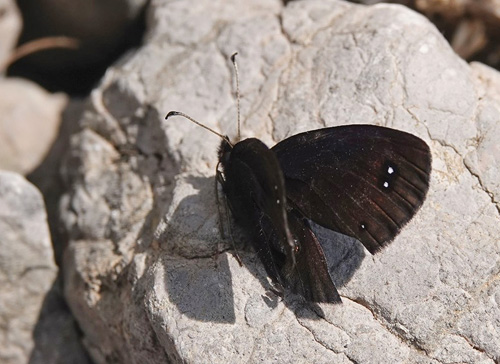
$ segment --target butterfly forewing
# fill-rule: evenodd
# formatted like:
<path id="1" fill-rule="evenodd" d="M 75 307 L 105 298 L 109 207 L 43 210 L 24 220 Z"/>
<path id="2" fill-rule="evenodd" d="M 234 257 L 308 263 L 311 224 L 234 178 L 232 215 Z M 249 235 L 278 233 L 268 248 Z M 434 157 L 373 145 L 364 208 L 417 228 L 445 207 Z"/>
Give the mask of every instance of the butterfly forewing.
<path id="1" fill-rule="evenodd" d="M 287 197 L 307 217 L 325 227 L 356 238 L 361 241 L 370 252 L 374 253 L 395 237 L 403 225 L 407 223 L 422 204 L 428 189 L 431 166 L 431 154 L 426 143 L 413 135 L 392 129 L 368 125 L 351 125 L 316 130 L 295 135 L 277 144 L 272 150 L 276 153 L 284 175 Z"/>

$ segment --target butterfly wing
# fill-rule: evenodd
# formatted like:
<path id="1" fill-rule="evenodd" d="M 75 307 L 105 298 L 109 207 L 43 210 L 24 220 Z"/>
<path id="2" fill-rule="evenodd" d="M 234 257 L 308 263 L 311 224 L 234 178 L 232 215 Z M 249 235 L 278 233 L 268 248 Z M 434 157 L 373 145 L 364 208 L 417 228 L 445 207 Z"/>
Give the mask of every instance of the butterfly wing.
<path id="1" fill-rule="evenodd" d="M 286 197 L 284 188 L 284 178 L 275 154 L 263 143 L 259 139 L 250 138 L 237 143 L 231 151 L 228 160 L 221 159 L 225 180 L 223 184 L 223 188 L 236 221 L 252 236 L 255 248 L 269 275 L 273 281 L 283 284 L 280 278 L 280 271 L 286 259 L 293 259 L 293 250 L 295 245 L 289 229 L 286 213 Z"/>
<path id="2" fill-rule="evenodd" d="M 297 211 L 286 208 L 285 181 L 276 155 L 259 140 L 251 138 L 236 144 L 232 150 L 229 158 L 223 165 L 225 179 L 223 186 L 235 219 L 252 236 L 256 251 L 272 280 L 295 293 L 301 294 L 307 301 L 339 303 L 340 298 L 329 274 L 324 253 L 309 225 L 308 221 Z"/>
<path id="3" fill-rule="evenodd" d="M 349 125 L 315 130 L 295 135 L 282 141 L 272 148 L 279 160 L 285 179 L 286 192 L 289 202 L 300 210 L 308 218 L 325 227 L 358 239 L 373 254 L 393 239 L 404 225 L 411 219 L 422 204 L 428 190 L 431 167 L 431 156 L 429 148 L 425 142 L 412 134 L 388 128 L 369 125 Z"/>
<path id="4" fill-rule="evenodd" d="M 282 273 L 285 278 L 287 287 L 294 293 L 302 295 L 307 301 L 316 302 L 341 303 L 341 299 L 328 271 L 326 259 L 323 250 L 311 228 L 307 219 L 296 210 L 290 210 L 288 214 L 288 219 L 292 235 L 297 242 L 297 246 L 294 252 L 296 263 L 293 267 L 285 266 Z"/>

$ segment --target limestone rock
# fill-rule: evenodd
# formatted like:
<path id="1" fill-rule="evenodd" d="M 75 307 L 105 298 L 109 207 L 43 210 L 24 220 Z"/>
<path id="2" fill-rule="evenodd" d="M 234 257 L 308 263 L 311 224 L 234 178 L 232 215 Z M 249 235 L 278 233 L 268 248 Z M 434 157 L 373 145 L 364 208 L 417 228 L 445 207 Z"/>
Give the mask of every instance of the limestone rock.
<path id="1" fill-rule="evenodd" d="M 448 20 L 469 17 L 476 17 L 481 18 L 491 24 L 500 20 L 500 6 L 497 0 L 392 0 L 391 2 L 405 5 L 416 9 L 426 14 L 432 15 L 439 14 L 439 16 Z M 370 5 L 388 1 L 380 0 L 358 0 L 357 2 Z"/>
<path id="2" fill-rule="evenodd" d="M 500 361 L 498 274 L 500 263 L 499 170 L 494 165 L 500 154 L 494 136 L 499 127 L 498 73 L 478 65 L 469 66 L 455 54 L 438 31 L 425 18 L 404 7 L 391 5 L 361 6 L 339 1 L 314 0 L 289 2 L 286 7 L 280 1 L 206 0 L 191 2 L 154 1 L 150 8 L 147 44 L 109 69 L 100 86 L 93 92 L 80 123 L 81 131 L 75 134 L 63 170 L 68 189 L 61 201 L 61 216 L 70 241 L 63 257 L 65 296 L 81 327 L 91 356 L 98 363 L 174 362 L 389 363 L 494 363 Z M 236 135 L 236 110 L 232 69 L 228 57 L 238 50 L 242 98 L 242 137 L 255 136 L 270 144 L 303 130 L 352 123 L 371 123 L 408 131 L 428 141 L 433 154 L 433 171 L 429 195 L 421 210 L 389 247 L 373 258 L 356 243 L 327 232 L 322 240 L 332 251 L 332 272 L 343 299 L 343 305 L 312 307 L 289 295 L 281 301 L 270 291 L 263 267 L 251 250 L 241 246 L 247 237 L 236 236 L 243 267 L 234 258 L 228 243 L 216 263 L 213 256 L 221 242 L 217 229 L 217 208 L 213 189 L 218 137 L 183 119 L 163 119 L 168 110 L 183 111 L 233 139 Z"/>
<path id="3" fill-rule="evenodd" d="M 389 1 L 379 0 L 359 0 L 355 2 L 371 5 L 382 2 L 398 3 L 412 8 L 428 16 L 449 39 L 454 51 L 463 58 L 469 60 L 482 60 L 498 69 L 500 62 L 500 50 L 497 39 L 500 35 L 500 3 L 496 0 L 393 0 Z"/>
<path id="4" fill-rule="evenodd" d="M 0 314 L 0 362 L 7 364 L 27 363 L 34 345 L 33 334 L 45 296 L 50 289 L 57 274 L 57 269 L 54 262 L 46 216 L 42 196 L 38 190 L 21 176 L 11 172 L 0 171 Z"/>
<path id="5" fill-rule="evenodd" d="M 0 168 L 9 170 L 24 174 L 28 173 L 42 161 L 56 137 L 58 132 L 62 111 L 67 102 L 67 97 L 62 94 L 50 94 L 34 83 L 26 80 L 14 78 L 5 78 L 0 80 Z"/>

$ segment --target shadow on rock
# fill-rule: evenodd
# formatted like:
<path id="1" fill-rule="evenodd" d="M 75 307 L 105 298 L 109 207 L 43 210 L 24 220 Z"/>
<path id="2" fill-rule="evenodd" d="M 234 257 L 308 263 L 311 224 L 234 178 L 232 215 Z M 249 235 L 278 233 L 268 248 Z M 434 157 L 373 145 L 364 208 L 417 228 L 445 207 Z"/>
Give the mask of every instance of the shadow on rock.
<path id="1" fill-rule="evenodd" d="M 336 287 L 339 288 L 346 284 L 351 279 L 355 272 L 359 267 L 365 256 L 365 250 L 361 242 L 356 239 L 336 232 L 322 227 L 312 222 L 311 224 L 314 230 L 326 256 L 329 272 Z"/>
<path id="2" fill-rule="evenodd" d="M 60 291 L 60 278 L 57 278 L 52 287 L 45 297 L 42 306 L 38 320 L 33 333 L 34 346 L 28 364 L 42 364 L 46 363 L 59 364 L 69 363 L 82 364 L 93 364 L 81 342 L 81 335 L 77 324 L 64 299 Z"/>
<path id="3" fill-rule="evenodd" d="M 343 286 L 351 279 L 355 272 L 359 267 L 365 256 L 365 251 L 363 245 L 355 239 L 322 227 L 312 222 L 311 223 L 312 228 L 318 239 L 326 257 L 329 272 L 333 282 L 337 289 Z M 303 297 L 293 294 L 289 294 L 285 296 L 285 303 L 289 309 L 293 311 L 298 318 L 302 318 L 315 320 L 326 317 L 324 312 L 319 304 L 305 301 Z"/>
<path id="4" fill-rule="evenodd" d="M 232 285 L 232 279 L 226 254 L 219 256 L 217 267 L 213 258 L 201 259 L 167 258 L 163 260 L 164 268 L 166 273 L 165 278 L 165 286 L 168 292 L 170 301 L 176 305 L 180 313 L 187 316 L 203 322 L 234 323 L 235 319 L 234 303 Z"/>
<path id="5" fill-rule="evenodd" d="M 62 160 L 68 153 L 71 136 L 79 129 L 78 120 L 82 114 L 85 103 L 83 100 L 73 99 L 67 106 L 63 113 L 57 137 L 44 159 L 26 178 L 35 185 L 43 194 L 45 202 L 55 259 L 57 265 L 61 267 L 62 261 L 62 254 L 67 244 L 67 234 L 60 219 L 59 210 L 59 204 L 61 196 L 65 191 L 65 187 L 63 181 L 60 171 Z"/>
<path id="6" fill-rule="evenodd" d="M 194 176 L 185 176 L 186 183 L 176 189 L 176 194 L 187 194 L 178 204 L 175 211 L 171 214 L 165 211 L 168 215 L 168 225 L 158 238 L 162 253 L 166 252 L 165 257 L 161 259 L 162 268 L 165 273 L 164 283 L 169 296 L 169 300 L 174 303 L 182 314 L 200 321 L 231 323 L 235 322 L 234 304 L 231 275 L 226 254 L 217 254 L 219 247 L 220 239 L 217 224 L 217 211 L 214 192 L 214 178 Z M 193 194 L 193 189 L 199 192 Z M 149 220 L 157 220 L 155 217 Z"/>
<path id="7" fill-rule="evenodd" d="M 168 226 L 158 239 L 164 251 L 170 255 L 162 261 L 165 274 L 165 286 L 171 300 L 183 314 L 201 321 L 224 322 L 231 323 L 235 321 L 233 282 L 228 256 L 222 253 L 217 257 L 217 249 L 223 247 L 234 252 L 229 239 L 221 243 L 218 227 L 218 216 L 214 191 L 214 178 L 188 176 L 186 180 L 198 193 L 188 195 L 181 200 L 174 213 L 170 216 Z M 322 245 L 327 258 L 329 271 L 335 286 L 340 287 L 349 281 L 365 256 L 363 246 L 357 240 L 312 224 Z M 231 226 L 237 250 L 244 266 L 253 276 L 257 278 L 263 287 L 262 298 L 268 307 L 275 308 L 281 299 L 273 289 L 262 264 L 256 255 L 246 235 L 238 227 L 230 217 Z M 299 316 L 312 319 L 318 319 L 325 316 L 318 304 L 305 302 L 302 298 L 285 291 L 284 303 Z M 224 225 L 228 225 L 223 212 Z"/>

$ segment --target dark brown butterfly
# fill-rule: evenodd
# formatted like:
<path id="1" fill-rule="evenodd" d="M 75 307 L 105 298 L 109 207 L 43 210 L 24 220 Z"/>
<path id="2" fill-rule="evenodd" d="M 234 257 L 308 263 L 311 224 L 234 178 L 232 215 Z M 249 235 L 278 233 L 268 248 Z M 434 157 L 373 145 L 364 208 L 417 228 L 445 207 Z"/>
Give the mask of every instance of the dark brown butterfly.
<path id="1" fill-rule="evenodd" d="M 309 220 L 327 228 L 358 239 L 373 254 L 389 243 L 413 216 L 422 204 L 428 190 L 431 167 L 431 156 L 429 148 L 423 140 L 408 133 L 388 128 L 370 125 L 346 125 L 315 130 L 291 136 L 270 149 L 260 140 L 253 138 L 246 139 L 233 144 L 228 137 L 217 133 L 223 139 L 219 151 L 219 162 L 223 171 L 216 171 L 235 220 L 252 238 L 255 249 L 269 276 L 278 288 L 284 287 L 312 302 L 342 302 L 330 276 L 325 255 L 322 248 L 309 224 Z M 200 124 L 183 113 L 171 112 L 166 116 L 180 115 Z M 236 77 L 238 100 L 239 105 L 239 85 Z M 232 60 L 238 77 L 234 54 Z"/>

